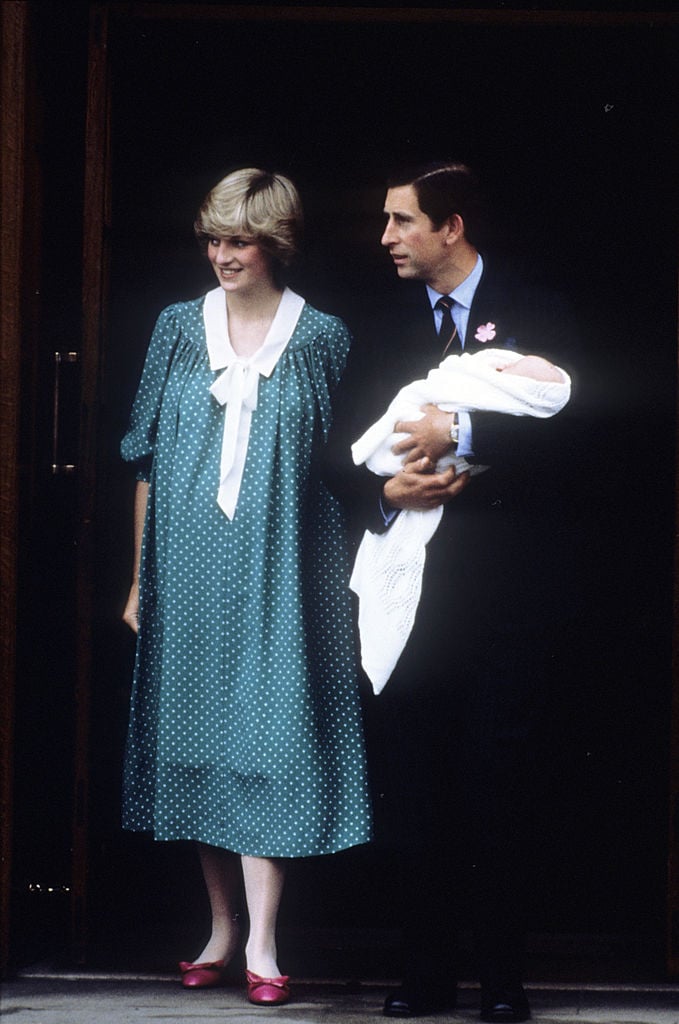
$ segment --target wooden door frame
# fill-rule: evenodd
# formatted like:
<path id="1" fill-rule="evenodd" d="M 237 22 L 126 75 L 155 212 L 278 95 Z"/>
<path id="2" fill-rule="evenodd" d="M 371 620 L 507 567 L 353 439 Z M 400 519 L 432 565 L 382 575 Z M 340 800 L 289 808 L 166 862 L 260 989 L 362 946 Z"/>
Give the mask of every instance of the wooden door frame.
<path id="1" fill-rule="evenodd" d="M 94 601 L 95 584 L 93 577 L 96 514 L 98 422 L 97 411 L 108 318 L 110 199 L 110 90 L 107 51 L 110 4 L 93 4 L 90 11 L 85 139 L 82 302 L 81 377 L 81 409 L 79 454 L 78 559 L 76 591 L 77 613 L 77 650 L 75 705 L 75 759 L 73 784 L 72 937 L 74 959 L 84 963 L 87 958 L 89 837 L 89 767 Z"/>
<path id="2" fill-rule="evenodd" d="M 10 964 L 14 833 L 13 816 L 16 693 L 22 528 L 26 523 L 39 482 L 36 467 L 35 451 L 40 442 L 36 427 L 38 356 L 38 341 L 42 318 L 39 251 L 41 246 L 43 223 L 42 171 L 35 141 L 41 126 L 41 103 L 34 72 L 34 39 L 30 5 L 16 0 L 0 5 L 0 39 L 2 47 L 2 65 L 0 73 L 0 251 L 0 455 L 0 534 L 2 544 L 0 562 L 0 801 L 1 832 L 0 967 L 4 975 Z"/>
<path id="3" fill-rule="evenodd" d="M 2 542 L 0 597 L 0 697 L 2 756 L 2 770 L 0 788 L 0 814 L 5 823 L 12 823 L 14 686 L 16 669 L 17 569 L 19 486 L 19 427 L 22 332 L 22 283 L 25 258 L 24 237 L 24 218 L 26 86 L 26 56 L 28 25 L 26 4 L 9 1 L 1 6 L 2 67 L 0 73 L 0 136 L 3 141 L 0 153 L 0 254 L 0 293 L 2 305 L 0 316 L 0 370 L 3 382 L 0 398 L 0 523 Z M 9 958 L 10 904 L 13 836 L 11 826 L 2 829 L 1 850 L 2 893 L 0 906 L 2 970 L 4 974 Z"/>
<path id="4" fill-rule="evenodd" d="M 87 750 L 89 721 L 93 602 L 92 557 L 96 483 L 96 407 L 101 368 L 100 361 L 108 315 L 107 278 L 110 217 L 110 93 L 108 81 L 107 41 L 110 22 L 117 17 L 142 20 L 181 19 L 228 21 L 335 22 L 426 22 L 512 26 L 522 25 L 631 26 L 648 23 L 678 25 L 677 14 L 640 12 L 497 10 L 349 7 L 306 7 L 141 3 L 131 4 L 111 2 L 91 4 L 86 149 L 82 370 L 83 376 L 83 411 L 81 475 L 82 496 L 80 520 L 78 722 L 77 727 L 78 768 L 76 774 L 76 818 L 74 824 L 74 933 L 83 956 L 86 943 L 87 865 Z M 668 876 L 666 964 L 669 975 L 679 976 L 679 537 L 675 546 L 675 580 L 673 646 L 673 687 Z M 679 479 L 678 475 L 674 501 L 679 515 Z"/>
<path id="5" fill-rule="evenodd" d="M 668 835 L 667 911 L 666 932 L 666 950 L 668 975 L 679 978 L 679 458 L 675 457 L 674 575 L 673 602 L 671 731 L 670 746 Z M 678 393 L 677 410 L 677 428 L 679 431 L 679 397 Z M 679 355 L 676 374 L 679 380 Z M 679 321 L 679 305 L 676 313 Z"/>

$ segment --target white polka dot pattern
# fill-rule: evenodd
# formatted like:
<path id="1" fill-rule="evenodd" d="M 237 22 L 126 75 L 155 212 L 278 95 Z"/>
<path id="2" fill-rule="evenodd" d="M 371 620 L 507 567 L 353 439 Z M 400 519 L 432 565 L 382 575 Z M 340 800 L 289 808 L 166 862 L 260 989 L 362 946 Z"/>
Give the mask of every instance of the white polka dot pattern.
<path id="1" fill-rule="evenodd" d="M 260 378 L 243 480 L 233 521 L 216 505 L 224 411 L 208 390 L 216 376 L 209 367 L 200 299 L 169 307 L 159 316 L 121 452 L 150 484 L 142 558 L 140 624 L 124 776 L 123 825 L 134 831 L 152 831 L 159 840 L 190 839 L 253 856 L 295 857 L 330 853 L 370 839 L 370 809 L 352 636 L 344 526 L 339 506 L 319 481 L 318 454 L 331 422 L 331 393 L 343 369 L 350 338 L 343 323 L 306 305 L 292 337 L 270 378 Z"/>

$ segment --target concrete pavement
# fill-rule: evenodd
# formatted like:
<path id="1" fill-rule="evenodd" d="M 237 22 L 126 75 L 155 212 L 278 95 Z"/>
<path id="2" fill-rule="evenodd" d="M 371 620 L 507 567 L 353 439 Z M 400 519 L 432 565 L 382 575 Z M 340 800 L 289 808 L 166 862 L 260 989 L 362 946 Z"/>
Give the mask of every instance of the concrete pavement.
<path id="1" fill-rule="evenodd" d="M 380 1009 L 389 984 L 378 982 L 349 986 L 336 982 L 296 981 L 292 1003 L 276 1009 L 257 1008 L 248 1003 L 243 989 L 231 986 L 196 992 L 184 990 L 172 976 L 29 970 L 3 985 L 0 1012 L 10 1024 L 154 1024 L 158 1022 L 184 1022 L 200 1024 L 238 1024 L 274 1018 L 281 1024 L 373 1024 L 384 1019 Z M 535 1024 L 679 1024 L 679 984 L 628 985 L 527 983 Z M 454 1012 L 422 1019 L 456 1024 L 478 1020 L 479 987 L 469 984 L 460 986 L 458 1009 Z"/>

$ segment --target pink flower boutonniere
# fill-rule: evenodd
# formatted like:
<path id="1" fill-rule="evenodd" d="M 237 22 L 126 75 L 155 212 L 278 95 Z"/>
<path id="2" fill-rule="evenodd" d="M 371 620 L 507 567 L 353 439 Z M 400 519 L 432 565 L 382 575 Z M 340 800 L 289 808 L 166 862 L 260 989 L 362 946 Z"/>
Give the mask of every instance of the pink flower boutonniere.
<path id="1" fill-rule="evenodd" d="M 493 340 L 496 336 L 496 331 L 494 323 L 489 322 L 478 327 L 475 336 L 475 340 L 484 343 Z"/>

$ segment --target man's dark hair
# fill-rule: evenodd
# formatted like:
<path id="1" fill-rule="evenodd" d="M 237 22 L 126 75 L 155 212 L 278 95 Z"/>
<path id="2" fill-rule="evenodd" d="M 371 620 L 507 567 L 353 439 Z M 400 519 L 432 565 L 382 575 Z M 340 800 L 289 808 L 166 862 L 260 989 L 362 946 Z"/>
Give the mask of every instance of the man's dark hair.
<path id="1" fill-rule="evenodd" d="M 469 167 L 461 163 L 441 161 L 404 168 L 390 176 L 387 184 L 389 188 L 412 185 L 417 195 L 420 208 L 431 220 L 437 231 L 451 215 L 459 214 L 464 223 L 466 239 L 479 249 L 484 232 L 484 204 L 477 177 Z"/>

